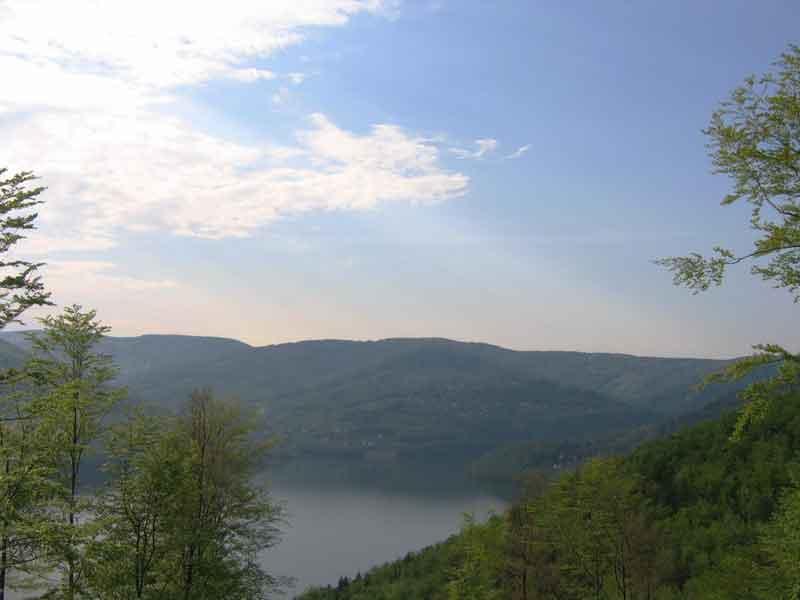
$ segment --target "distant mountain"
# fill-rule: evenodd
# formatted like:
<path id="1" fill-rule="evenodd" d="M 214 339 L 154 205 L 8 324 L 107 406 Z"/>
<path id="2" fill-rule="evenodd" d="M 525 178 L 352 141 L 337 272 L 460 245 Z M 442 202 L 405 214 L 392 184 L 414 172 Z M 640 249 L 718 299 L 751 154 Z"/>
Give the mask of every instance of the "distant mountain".
<path id="1" fill-rule="evenodd" d="M 647 358 L 626 355 L 570 352 L 518 352 L 486 344 L 457 342 L 443 339 L 391 339 L 367 342 L 327 340 L 254 347 L 231 339 L 164 335 L 147 335 L 133 338 L 108 338 L 100 349 L 112 355 L 121 370 L 120 383 L 128 386 L 132 399 L 170 409 L 180 404 L 194 387 L 210 386 L 220 393 L 234 395 L 262 410 L 271 430 L 285 438 L 284 452 L 386 461 L 407 457 L 445 458 L 451 456 L 474 458 L 488 450 L 509 442 L 535 440 L 554 441 L 602 435 L 672 419 L 694 411 L 731 393 L 731 386 L 715 386 L 699 393 L 691 388 L 706 375 L 725 366 L 726 360 Z M 24 335 L 16 332 L 0 333 L 0 361 L 4 352 L 21 354 L 27 347 Z"/>

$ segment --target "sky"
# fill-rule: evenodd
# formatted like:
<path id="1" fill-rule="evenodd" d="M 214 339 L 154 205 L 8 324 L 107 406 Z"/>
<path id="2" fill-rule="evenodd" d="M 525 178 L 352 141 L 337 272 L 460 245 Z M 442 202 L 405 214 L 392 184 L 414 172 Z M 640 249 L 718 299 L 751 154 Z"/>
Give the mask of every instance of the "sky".
<path id="1" fill-rule="evenodd" d="M 795 343 L 797 309 L 789 295 L 749 276 L 746 269 L 732 274 L 726 286 L 698 296 L 677 288 L 653 260 L 722 245 L 745 250 L 752 244 L 745 207 L 719 207 L 731 182 L 712 172 L 702 131 L 715 107 L 749 74 L 764 72 L 797 37 L 800 9 L 796 0 L 656 1 L 400 0 L 229 0 L 225 2 L 80 0 L 0 0 L 0 167 L 34 171 L 46 188 L 36 230 L 19 247 L 20 254 L 46 262 L 44 281 L 57 304 L 92 306 L 117 335 L 172 333 L 232 337 L 257 345 L 325 338 L 443 337 L 493 343 L 517 349 L 599 351 L 664 356 L 737 356 L 759 342 Z"/>

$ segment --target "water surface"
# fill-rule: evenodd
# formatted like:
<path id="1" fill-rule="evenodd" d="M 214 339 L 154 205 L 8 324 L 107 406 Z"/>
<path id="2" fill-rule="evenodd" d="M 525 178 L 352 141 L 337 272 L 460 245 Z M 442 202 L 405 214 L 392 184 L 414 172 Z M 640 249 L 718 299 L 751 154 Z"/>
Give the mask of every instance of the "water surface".
<path id="1" fill-rule="evenodd" d="M 286 502 L 289 519 L 281 542 L 266 553 L 264 559 L 267 570 L 274 575 L 296 577 L 296 584 L 289 597 L 311 585 L 335 585 L 341 576 L 351 577 L 376 565 L 402 557 L 407 553 L 443 540 L 459 530 L 463 513 L 469 512 L 482 519 L 491 511 L 500 512 L 505 506 L 504 501 L 492 495 L 470 488 L 430 494 L 417 490 L 409 492 L 366 487 L 349 487 L 330 485 L 304 485 L 276 482 L 271 486 L 273 497 Z"/>

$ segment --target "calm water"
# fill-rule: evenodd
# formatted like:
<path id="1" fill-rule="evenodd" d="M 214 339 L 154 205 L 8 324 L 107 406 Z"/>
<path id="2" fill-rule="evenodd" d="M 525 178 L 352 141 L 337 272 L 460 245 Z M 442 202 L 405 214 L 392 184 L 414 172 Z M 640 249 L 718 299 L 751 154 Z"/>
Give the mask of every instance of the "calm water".
<path id="1" fill-rule="evenodd" d="M 282 541 L 265 555 L 265 566 L 274 575 L 294 576 L 297 580 L 295 588 L 288 593 L 289 598 L 311 585 L 336 584 L 341 575 L 351 577 L 376 565 L 404 556 L 408 551 L 416 550 L 445 539 L 459 529 L 463 512 L 471 512 L 482 519 L 492 510 L 499 512 L 506 506 L 499 498 L 476 491 L 466 490 L 447 494 L 425 495 L 418 492 L 406 493 L 396 490 L 387 491 L 365 488 L 339 488 L 330 485 L 314 486 L 275 483 L 271 486 L 273 496 L 286 502 L 290 520 Z"/>

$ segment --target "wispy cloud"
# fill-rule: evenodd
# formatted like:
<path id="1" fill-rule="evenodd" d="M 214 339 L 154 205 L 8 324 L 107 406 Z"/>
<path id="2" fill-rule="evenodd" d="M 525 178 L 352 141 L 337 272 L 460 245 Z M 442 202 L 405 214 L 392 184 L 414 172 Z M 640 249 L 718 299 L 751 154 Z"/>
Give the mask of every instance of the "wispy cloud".
<path id="1" fill-rule="evenodd" d="M 227 141 L 195 130 L 183 121 L 140 109 L 126 114 L 81 112 L 55 116 L 46 113 L 25 118 L 0 127 L 6 139 L 15 140 L 0 150 L 0 162 L 11 161 L 16 165 L 35 165 L 49 187 L 48 210 L 41 215 L 50 237 L 57 231 L 75 231 L 79 238 L 112 241 L 116 232 L 164 230 L 180 235 L 210 238 L 245 237 L 282 216 L 318 210 L 365 210 L 390 201 L 434 202 L 463 195 L 469 182 L 464 174 L 445 171 L 439 164 L 438 149 L 395 125 L 375 125 L 368 134 L 357 135 L 341 129 L 320 113 L 310 117 L 308 125 L 297 133 L 296 144 L 290 147 L 253 146 Z"/>
<path id="2" fill-rule="evenodd" d="M 474 150 L 466 150 L 468 149 L 454 147 L 449 149 L 450 152 L 454 154 L 460 159 L 479 159 L 496 150 L 498 143 L 496 139 L 488 138 L 474 140 L 474 144 L 477 148 Z"/>
<path id="3" fill-rule="evenodd" d="M 505 157 L 506 159 L 511 160 L 519 158 L 524 154 L 530 150 L 531 146 L 530 144 L 526 144 L 517 149 L 516 151 L 510 154 Z"/>
<path id="4" fill-rule="evenodd" d="M 469 182 L 465 175 L 443 169 L 438 150 L 421 137 L 394 124 L 379 124 L 359 136 L 338 127 L 323 114 L 315 114 L 297 129 L 294 143 L 277 144 L 268 140 L 244 143 L 204 131 L 173 110 L 179 90 L 218 79 L 233 79 L 244 84 L 279 79 L 272 71 L 256 65 L 277 50 L 301 42 L 308 26 L 341 26 L 358 13 L 395 13 L 396 2 L 379 0 L 274 0 L 263 2 L 230 0 L 224 4 L 150 0 L 134 3 L 98 3 L 92 0 L 6 0 L 0 8 L 0 69 L 12 84 L 0 89 L 0 133 L 7 142 L 0 146 L 0 164 L 19 169 L 35 169 L 49 187 L 37 251 L 90 251 L 111 248 L 121 232 L 159 231 L 214 239 L 248 236 L 282 216 L 314 211 L 371 209 L 386 201 L 434 202 L 463 195 Z M 294 73 L 285 77 L 299 85 L 305 75 Z M 277 87 L 277 100 L 284 101 L 287 93 Z"/>
<path id="5" fill-rule="evenodd" d="M 229 77 L 241 82 L 250 83 L 262 80 L 273 80 L 276 76 L 272 71 L 264 69 L 250 68 L 245 68 L 241 69 L 235 69 L 230 72 Z"/>

